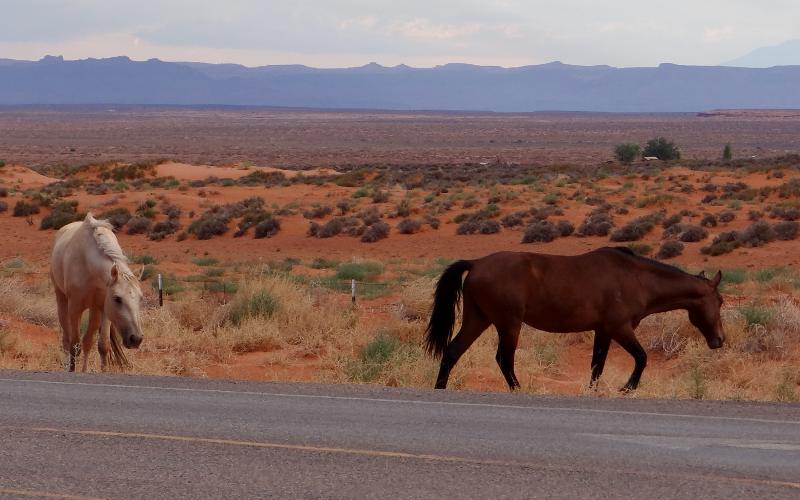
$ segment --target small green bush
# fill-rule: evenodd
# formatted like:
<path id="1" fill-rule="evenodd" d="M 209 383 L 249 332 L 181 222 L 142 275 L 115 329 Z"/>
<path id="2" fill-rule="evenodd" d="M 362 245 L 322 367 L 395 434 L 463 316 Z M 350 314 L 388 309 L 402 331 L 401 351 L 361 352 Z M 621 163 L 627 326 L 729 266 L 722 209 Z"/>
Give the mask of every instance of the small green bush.
<path id="1" fill-rule="evenodd" d="M 618 160 L 624 163 L 631 163 L 639 156 L 641 148 L 638 144 L 628 143 L 617 145 L 614 150 L 615 156 Z"/>
<path id="2" fill-rule="evenodd" d="M 229 313 L 229 319 L 233 325 L 239 326 L 248 318 L 268 318 L 273 316 L 278 310 L 280 305 L 278 299 L 266 290 L 260 290 L 248 295 L 238 295 L 232 303 Z"/>

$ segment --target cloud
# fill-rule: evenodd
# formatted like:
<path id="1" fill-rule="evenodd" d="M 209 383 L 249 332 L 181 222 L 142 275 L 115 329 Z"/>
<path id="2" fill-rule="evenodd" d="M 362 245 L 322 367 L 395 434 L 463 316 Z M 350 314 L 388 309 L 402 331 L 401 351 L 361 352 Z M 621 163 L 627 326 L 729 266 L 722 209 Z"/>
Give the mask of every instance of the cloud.
<path id="1" fill-rule="evenodd" d="M 725 27 L 706 28 L 703 33 L 703 41 L 707 43 L 718 43 L 733 38 L 735 31 L 734 27 L 730 26 L 723 26 Z"/>
<path id="2" fill-rule="evenodd" d="M 450 24 L 440 24 L 434 23 L 425 18 L 415 18 L 410 20 L 393 23 L 389 28 L 390 32 L 407 38 L 419 40 L 449 40 L 468 36 L 481 32 L 482 26 L 476 23 L 458 25 Z"/>

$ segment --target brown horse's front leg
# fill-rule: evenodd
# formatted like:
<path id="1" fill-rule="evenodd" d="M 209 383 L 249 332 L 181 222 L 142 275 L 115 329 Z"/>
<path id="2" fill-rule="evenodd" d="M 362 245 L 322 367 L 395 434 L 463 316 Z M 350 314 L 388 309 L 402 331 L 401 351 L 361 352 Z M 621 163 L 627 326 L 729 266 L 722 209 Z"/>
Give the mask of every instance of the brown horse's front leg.
<path id="1" fill-rule="evenodd" d="M 601 330 L 595 330 L 593 350 L 591 365 L 591 373 L 590 388 L 594 388 L 603 372 L 609 349 L 611 340 L 611 337 L 605 332 Z"/>
<path id="2" fill-rule="evenodd" d="M 647 354 L 638 341 L 635 336 L 632 328 L 628 328 L 614 335 L 614 340 L 634 358 L 635 366 L 629 380 L 620 390 L 626 392 L 635 390 L 638 386 L 642 373 L 646 366 L 647 360 Z"/>

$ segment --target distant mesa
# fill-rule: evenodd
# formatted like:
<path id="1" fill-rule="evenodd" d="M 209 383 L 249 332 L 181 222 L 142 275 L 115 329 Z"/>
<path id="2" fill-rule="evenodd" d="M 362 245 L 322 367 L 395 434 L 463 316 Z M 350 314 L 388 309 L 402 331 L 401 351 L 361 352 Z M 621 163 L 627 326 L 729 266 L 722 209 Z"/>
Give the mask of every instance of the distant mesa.
<path id="1" fill-rule="evenodd" d="M 301 65 L 279 65 L 248 67 L 236 64 L 216 64 L 189 62 L 166 62 L 155 58 L 137 62 L 125 56 L 102 59 L 66 60 L 61 56 L 48 55 L 37 61 L 0 60 L 0 105 L 53 104 L 131 104 L 218 105 L 342 109 L 433 110 L 506 112 L 559 111 L 620 112 L 701 112 L 705 110 L 800 108 L 800 66 L 785 66 L 763 69 L 716 66 L 684 66 L 665 62 L 656 67 L 625 68 L 569 65 L 560 61 L 512 68 L 451 63 L 429 68 L 413 68 L 403 64 L 387 68 L 376 62 L 353 68 L 314 68 Z"/>

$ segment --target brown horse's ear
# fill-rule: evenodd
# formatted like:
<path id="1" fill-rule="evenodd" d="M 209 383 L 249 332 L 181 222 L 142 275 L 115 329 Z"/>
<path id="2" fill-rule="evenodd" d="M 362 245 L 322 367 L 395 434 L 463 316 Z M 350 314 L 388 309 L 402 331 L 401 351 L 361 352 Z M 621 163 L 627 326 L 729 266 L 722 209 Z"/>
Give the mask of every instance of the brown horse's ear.
<path id="1" fill-rule="evenodd" d="M 704 279 L 706 279 L 706 276 L 704 270 L 701 270 L 697 275 L 697 277 Z"/>
<path id="2" fill-rule="evenodd" d="M 116 283 L 117 279 L 118 281 L 119 273 L 118 268 L 116 264 L 113 264 L 111 270 L 111 284 Z"/>
<path id="3" fill-rule="evenodd" d="M 711 279 L 711 284 L 716 288 L 718 287 L 720 283 L 722 278 L 722 274 L 720 269 L 716 274 L 712 280 Z"/>

